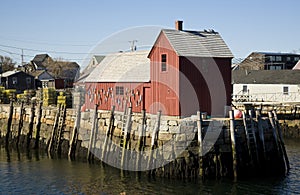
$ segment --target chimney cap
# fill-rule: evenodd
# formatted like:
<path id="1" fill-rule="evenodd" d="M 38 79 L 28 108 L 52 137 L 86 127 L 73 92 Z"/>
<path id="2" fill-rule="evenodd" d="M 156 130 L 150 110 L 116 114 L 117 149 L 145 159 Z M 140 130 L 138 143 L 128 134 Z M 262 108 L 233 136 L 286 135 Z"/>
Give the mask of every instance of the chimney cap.
<path id="1" fill-rule="evenodd" d="M 183 21 L 179 20 L 176 20 L 175 23 L 175 29 L 178 30 L 182 31 L 183 29 Z"/>

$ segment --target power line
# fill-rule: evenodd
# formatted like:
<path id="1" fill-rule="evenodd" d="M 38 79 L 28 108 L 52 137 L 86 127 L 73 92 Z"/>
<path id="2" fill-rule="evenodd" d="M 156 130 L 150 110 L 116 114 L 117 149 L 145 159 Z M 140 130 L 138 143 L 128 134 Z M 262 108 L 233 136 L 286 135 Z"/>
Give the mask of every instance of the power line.
<path id="1" fill-rule="evenodd" d="M 79 47 L 91 47 L 95 44 L 74 44 L 58 43 L 52 43 L 41 41 L 24 40 L 16 39 L 11 39 L 6 37 L 0 36 L 0 38 L 2 37 L 3 39 L 8 40 L 14 41 L 27 43 L 34 44 L 45 45 L 64 46 Z"/>
<path id="2" fill-rule="evenodd" d="M 18 49 L 22 50 L 22 49 L 26 51 L 44 52 L 49 53 L 64 54 L 82 55 L 86 55 L 91 53 L 72 52 L 60 51 L 45 50 L 41 50 L 28 48 L 24 48 L 18 47 L 7 45 L 0 44 L 1 47 L 16 49 Z"/>

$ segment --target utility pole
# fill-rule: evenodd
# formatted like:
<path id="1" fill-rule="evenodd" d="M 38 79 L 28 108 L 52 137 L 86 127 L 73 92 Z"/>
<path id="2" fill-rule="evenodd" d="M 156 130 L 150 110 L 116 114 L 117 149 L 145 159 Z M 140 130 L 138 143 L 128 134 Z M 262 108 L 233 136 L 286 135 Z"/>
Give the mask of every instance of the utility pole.
<path id="1" fill-rule="evenodd" d="M 136 48 L 135 43 L 139 41 L 136 40 L 133 40 L 128 42 L 131 43 L 130 50 L 132 51 L 136 51 Z"/>
<path id="2" fill-rule="evenodd" d="M 24 64 L 24 58 L 23 49 L 21 49 L 21 66 L 25 65 Z"/>

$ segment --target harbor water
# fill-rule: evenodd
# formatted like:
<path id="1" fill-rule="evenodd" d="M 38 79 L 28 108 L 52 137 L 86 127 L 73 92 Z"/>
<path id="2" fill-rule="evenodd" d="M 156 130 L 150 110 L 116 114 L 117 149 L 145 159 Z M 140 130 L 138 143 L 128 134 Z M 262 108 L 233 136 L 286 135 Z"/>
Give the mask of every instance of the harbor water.
<path id="1" fill-rule="evenodd" d="M 125 192 L 128 194 L 300 194 L 300 141 L 290 139 L 285 141 L 291 167 L 289 174 L 285 177 L 277 178 L 248 178 L 235 182 L 229 179 L 199 181 L 195 180 L 177 180 L 173 179 L 148 177 L 146 173 L 122 172 L 118 169 L 97 163 L 90 164 L 79 161 L 69 161 L 66 159 L 51 159 L 45 154 L 41 153 L 17 151 L 16 149 L 6 149 L 2 147 L 0 151 L 0 194 L 119 194 Z"/>

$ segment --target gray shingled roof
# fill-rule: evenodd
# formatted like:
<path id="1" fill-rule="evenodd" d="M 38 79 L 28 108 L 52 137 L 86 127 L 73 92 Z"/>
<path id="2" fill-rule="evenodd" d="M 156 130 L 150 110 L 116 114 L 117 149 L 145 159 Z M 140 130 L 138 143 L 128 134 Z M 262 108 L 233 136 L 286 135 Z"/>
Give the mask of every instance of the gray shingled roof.
<path id="1" fill-rule="evenodd" d="M 8 77 L 17 73 L 22 72 L 17 70 L 13 70 L 11 71 L 7 71 L 3 73 L 2 73 L 1 77 Z"/>
<path id="2" fill-rule="evenodd" d="M 147 57 L 149 51 L 136 51 L 134 52 L 118 53 L 107 55 L 95 69 L 90 74 L 85 80 L 85 82 L 150 82 L 150 61 Z"/>
<path id="3" fill-rule="evenodd" d="M 234 70 L 236 71 L 232 71 L 232 80 L 233 84 L 300 84 L 300 70 Z"/>
<path id="4" fill-rule="evenodd" d="M 37 62 L 43 62 L 45 59 L 46 58 L 50 56 L 47 54 L 37 54 L 32 61 Z"/>
<path id="5" fill-rule="evenodd" d="M 183 31 L 168 29 L 163 29 L 162 31 L 166 36 L 172 46 L 176 52 L 178 56 L 212 57 L 228 58 L 232 58 L 233 55 L 228 47 L 221 37 L 218 32 L 192 31 Z"/>

